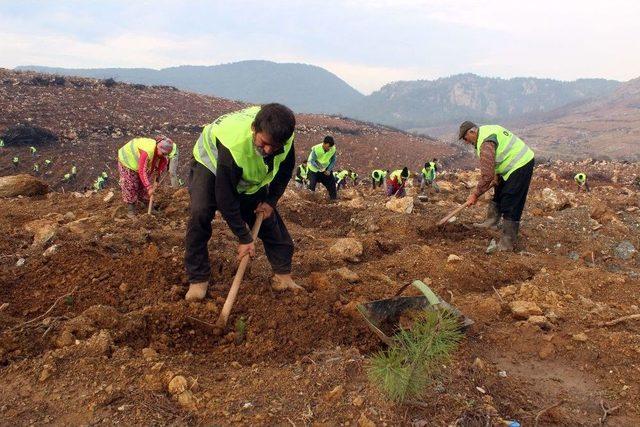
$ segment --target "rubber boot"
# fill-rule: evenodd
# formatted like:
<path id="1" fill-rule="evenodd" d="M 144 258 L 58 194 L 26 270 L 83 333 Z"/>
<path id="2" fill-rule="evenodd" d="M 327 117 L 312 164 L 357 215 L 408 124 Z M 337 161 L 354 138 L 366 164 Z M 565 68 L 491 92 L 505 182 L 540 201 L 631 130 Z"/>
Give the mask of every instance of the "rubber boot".
<path id="1" fill-rule="evenodd" d="M 519 229 L 519 222 L 505 219 L 503 223 L 502 230 L 502 234 L 497 246 L 497 251 L 513 251 L 517 242 L 518 233 Z"/>
<path id="2" fill-rule="evenodd" d="M 290 274 L 277 275 L 277 274 L 273 276 L 271 285 L 273 290 L 278 291 L 283 291 L 287 290 L 298 291 L 304 290 L 304 288 L 294 282 Z"/>
<path id="3" fill-rule="evenodd" d="M 497 204 L 493 201 L 488 203 L 487 211 L 487 215 L 485 220 L 481 223 L 474 223 L 473 226 L 477 228 L 490 229 L 488 228 L 497 229 L 498 224 L 500 220 L 500 215 Z"/>
<path id="4" fill-rule="evenodd" d="M 196 283 L 191 283 L 188 291 L 185 296 L 185 300 L 190 301 L 199 301 L 205 298 L 208 286 L 208 282 L 200 282 Z"/>
<path id="5" fill-rule="evenodd" d="M 130 218 L 135 218 L 136 208 L 135 203 L 129 203 L 131 204 L 127 204 L 127 216 Z"/>

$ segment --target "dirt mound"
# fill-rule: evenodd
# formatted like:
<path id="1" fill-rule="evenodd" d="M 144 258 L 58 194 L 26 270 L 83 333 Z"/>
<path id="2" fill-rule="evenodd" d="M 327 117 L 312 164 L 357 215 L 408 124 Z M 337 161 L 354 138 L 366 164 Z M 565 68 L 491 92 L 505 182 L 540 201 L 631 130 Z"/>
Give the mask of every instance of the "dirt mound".
<path id="1" fill-rule="evenodd" d="M 39 146 L 46 143 L 54 143 L 58 141 L 58 137 L 51 131 L 37 126 L 22 124 L 17 124 L 19 125 L 12 126 L 5 130 L 0 137 L 4 142 L 6 146 L 18 145 Z"/>

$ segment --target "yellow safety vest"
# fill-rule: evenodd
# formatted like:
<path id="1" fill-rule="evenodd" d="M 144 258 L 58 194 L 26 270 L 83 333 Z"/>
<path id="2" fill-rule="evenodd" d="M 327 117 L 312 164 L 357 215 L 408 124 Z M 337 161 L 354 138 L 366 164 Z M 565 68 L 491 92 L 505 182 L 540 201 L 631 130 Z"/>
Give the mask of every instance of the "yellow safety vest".
<path id="1" fill-rule="evenodd" d="M 534 152 L 518 137 L 502 126 L 496 125 L 484 125 L 479 127 L 477 147 L 477 155 L 480 157 L 481 147 L 486 138 L 495 134 L 497 138 L 498 142 L 495 155 L 495 174 L 502 176 L 503 180 L 508 180 L 509 176 L 516 170 L 525 165 L 534 158 Z"/>
<path id="2" fill-rule="evenodd" d="M 137 171 L 140 169 L 138 167 L 140 156 L 139 150 L 145 151 L 148 156 L 147 161 L 147 165 L 151 164 L 155 154 L 156 142 L 154 139 L 148 138 L 134 138 L 118 150 L 118 159 L 122 165 L 132 170 Z"/>
<path id="3" fill-rule="evenodd" d="M 311 148 L 311 152 L 308 159 L 308 168 L 313 172 L 321 172 L 312 165 L 312 153 L 315 152 L 316 158 L 317 163 L 323 167 L 323 172 L 327 168 L 332 158 L 336 151 L 335 145 L 330 148 L 326 153 L 323 148 L 323 143 L 315 145 Z"/>

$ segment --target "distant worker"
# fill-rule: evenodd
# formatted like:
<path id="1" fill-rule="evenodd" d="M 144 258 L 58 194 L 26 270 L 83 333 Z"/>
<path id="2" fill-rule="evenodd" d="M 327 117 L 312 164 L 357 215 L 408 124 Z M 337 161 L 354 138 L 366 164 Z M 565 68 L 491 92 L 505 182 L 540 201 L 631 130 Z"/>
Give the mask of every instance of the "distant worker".
<path id="1" fill-rule="evenodd" d="M 405 188 L 408 179 L 410 174 L 408 169 L 409 168 L 405 167 L 401 170 L 395 170 L 387 176 L 386 185 L 386 192 L 387 196 L 391 196 L 402 197 L 406 195 Z"/>
<path id="2" fill-rule="evenodd" d="M 475 146 L 480 162 L 481 176 L 476 188 L 469 196 L 467 200 L 468 205 L 475 205 L 479 197 L 495 185 L 494 196 L 488 207 L 486 220 L 482 223 L 476 225 L 482 228 L 487 228 L 497 226 L 502 215 L 503 221 L 502 234 L 497 246 L 498 251 L 513 251 L 517 242 L 520 222 L 531 180 L 534 167 L 534 152 L 518 137 L 502 126 L 494 125 L 487 125 L 479 126 L 469 121 L 465 121 L 461 125 L 459 131 L 459 139 L 470 145 Z"/>
<path id="3" fill-rule="evenodd" d="M 337 172 L 335 176 L 336 180 L 336 188 L 337 190 L 346 188 L 346 181 L 350 174 L 350 170 L 342 170 L 338 172 Z"/>
<path id="4" fill-rule="evenodd" d="M 374 190 L 377 186 L 382 187 L 384 180 L 387 175 L 388 171 L 377 169 L 379 170 L 374 170 L 371 174 L 372 182 L 372 186 Z"/>
<path id="5" fill-rule="evenodd" d="M 314 192 L 316 187 L 317 182 L 322 183 L 326 188 L 329 194 L 329 198 L 333 200 L 337 198 L 336 183 L 335 179 L 332 173 L 336 160 L 336 151 L 334 138 L 330 136 L 326 136 L 321 144 L 318 144 L 312 147 L 308 159 L 309 189 Z"/>
<path id="6" fill-rule="evenodd" d="M 357 181 L 359 176 L 355 171 L 351 171 L 350 173 L 350 177 L 352 181 L 354 188 L 357 184 Z"/>
<path id="7" fill-rule="evenodd" d="M 97 191 L 104 189 L 105 185 L 105 182 L 103 177 L 102 176 L 98 176 L 94 182 L 93 185 L 93 189 Z"/>
<path id="8" fill-rule="evenodd" d="M 5 147 L 5 145 L 4 140 L 0 138 L 0 147 Z"/>
<path id="9" fill-rule="evenodd" d="M 105 171 L 104 170 L 101 174 L 102 179 L 103 178 L 105 185 L 107 184 L 109 177 L 108 173 Z"/>
<path id="10" fill-rule="evenodd" d="M 35 157 L 37 150 L 34 146 L 30 146 L 30 151 L 33 157 L 34 155 Z"/>
<path id="11" fill-rule="evenodd" d="M 129 216 L 135 215 L 135 206 L 138 201 L 146 203 L 156 188 L 156 184 L 152 184 L 150 177 L 156 174 L 156 179 L 166 170 L 168 161 L 166 156 L 170 153 L 174 145 L 171 139 L 166 137 L 159 137 L 154 140 L 150 138 L 134 138 L 118 150 L 118 167 L 123 200 L 127 207 Z"/>
<path id="12" fill-rule="evenodd" d="M 437 164 L 437 159 L 434 158 L 431 162 L 425 163 L 421 171 L 420 182 L 420 188 L 421 192 L 425 189 L 427 185 L 431 185 L 432 188 L 437 192 L 441 191 L 435 181 L 436 180 Z"/>
<path id="13" fill-rule="evenodd" d="M 67 173 L 63 175 L 63 182 L 69 182 L 71 179 L 71 174 L 69 173 Z"/>
<path id="14" fill-rule="evenodd" d="M 45 159 L 44 163 L 45 167 L 49 167 L 52 163 L 53 162 L 49 159 Z"/>
<path id="15" fill-rule="evenodd" d="M 277 205 L 292 176 L 295 165 L 294 135 L 295 117 L 292 111 L 284 105 L 273 103 L 248 108 L 223 115 L 210 124 L 205 126 L 193 149 L 194 161 L 191 166 L 189 187 L 191 216 L 188 223 L 185 242 L 185 268 L 190 288 L 184 297 L 188 301 L 197 301 L 205 298 L 211 276 L 208 243 L 212 235 L 212 223 L 216 210 L 220 212 L 238 241 L 237 253 L 240 260 L 246 255 L 255 256 L 255 244 L 250 229 L 254 224 L 257 213 L 262 213 L 264 217 L 258 236 L 263 242 L 267 260 L 273 269 L 272 289 L 278 291 L 303 289 L 291 278 L 292 258 L 294 251 L 294 243 L 277 209 Z"/>
<path id="16" fill-rule="evenodd" d="M 172 187 L 176 188 L 180 186 L 178 175 L 179 156 L 178 145 L 174 143 L 172 151 L 168 154 L 169 164 L 169 171 L 171 186 Z"/>
<path id="17" fill-rule="evenodd" d="M 71 175 L 73 175 L 75 177 L 77 174 L 77 167 L 74 165 L 72 165 L 71 170 Z"/>
<path id="18" fill-rule="evenodd" d="M 34 163 L 33 168 L 33 172 L 37 174 L 38 172 L 39 174 L 39 167 L 38 163 Z"/>
<path id="19" fill-rule="evenodd" d="M 576 174 L 574 178 L 575 182 L 578 184 L 579 191 L 583 191 L 590 192 L 590 188 L 587 181 L 587 176 L 586 174 L 581 172 L 581 173 Z"/>
<path id="20" fill-rule="evenodd" d="M 295 177 L 295 183 L 296 187 L 301 188 L 308 186 L 308 161 L 303 159 L 303 162 L 297 167 Z"/>
<path id="21" fill-rule="evenodd" d="M 14 167 L 18 167 L 19 163 L 19 157 L 15 156 L 12 159 L 12 163 Z"/>

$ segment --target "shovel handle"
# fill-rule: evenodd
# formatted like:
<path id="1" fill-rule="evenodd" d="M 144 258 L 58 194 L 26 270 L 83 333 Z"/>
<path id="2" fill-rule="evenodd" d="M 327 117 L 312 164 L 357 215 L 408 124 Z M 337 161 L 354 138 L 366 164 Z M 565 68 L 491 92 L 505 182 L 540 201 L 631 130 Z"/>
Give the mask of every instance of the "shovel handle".
<path id="1" fill-rule="evenodd" d="M 250 260 L 249 254 L 246 254 L 241 260 L 239 266 L 219 317 L 216 323 L 216 327 L 223 329 L 225 328 L 232 308 L 234 304 L 246 269 Z M 251 234 L 254 242 L 256 238 L 263 220 L 263 213 L 259 212 L 256 217 L 256 220 L 252 228 Z"/>
<path id="2" fill-rule="evenodd" d="M 436 224 L 439 226 L 441 226 L 448 222 L 451 218 L 457 214 L 465 208 L 469 206 L 469 204 L 465 202 L 465 203 L 459 206 L 450 212 Z"/>

